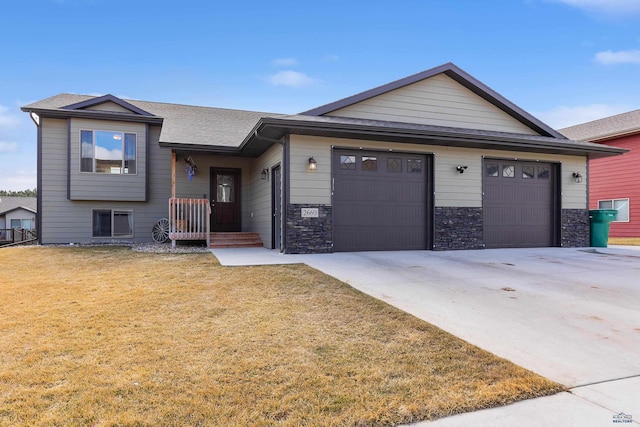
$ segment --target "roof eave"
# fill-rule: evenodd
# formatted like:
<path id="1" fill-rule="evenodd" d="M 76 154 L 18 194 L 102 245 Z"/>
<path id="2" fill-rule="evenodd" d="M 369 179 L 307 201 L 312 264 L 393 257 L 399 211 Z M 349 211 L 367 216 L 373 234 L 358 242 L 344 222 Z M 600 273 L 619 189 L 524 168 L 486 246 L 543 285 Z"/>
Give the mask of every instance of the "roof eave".
<path id="1" fill-rule="evenodd" d="M 74 118 L 80 118 L 104 120 L 115 121 L 122 121 L 155 124 L 163 124 L 163 118 L 156 116 L 147 116 L 130 114 L 97 110 L 70 110 L 44 109 L 24 107 L 20 109 L 24 112 L 34 113 L 38 114 L 38 116 L 46 118 L 57 118 L 64 119 L 73 117 Z"/>
<path id="2" fill-rule="evenodd" d="M 446 131 L 426 131 L 410 129 L 382 128 L 376 126 L 328 123 L 302 123 L 294 120 L 272 119 L 262 119 L 255 130 L 271 139 L 280 139 L 285 133 L 298 134 L 320 134 L 330 137 L 346 137 L 356 139 L 369 139 L 405 143 L 413 143 L 431 145 L 457 146 L 461 147 L 548 153 L 585 156 L 592 158 L 606 157 L 623 154 L 629 150 L 615 147 L 603 146 L 588 146 L 565 139 L 556 142 L 535 140 L 510 136 L 483 135 L 445 132 Z"/>

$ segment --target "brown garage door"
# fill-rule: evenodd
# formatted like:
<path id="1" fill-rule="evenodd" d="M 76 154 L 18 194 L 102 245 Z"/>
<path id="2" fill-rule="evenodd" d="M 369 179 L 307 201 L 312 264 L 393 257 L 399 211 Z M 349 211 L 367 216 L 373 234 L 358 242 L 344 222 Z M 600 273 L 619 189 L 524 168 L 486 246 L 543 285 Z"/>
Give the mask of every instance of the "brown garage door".
<path id="1" fill-rule="evenodd" d="M 425 249 L 429 240 L 427 234 L 428 212 L 427 203 L 428 156 L 399 153 L 336 149 L 333 154 L 333 231 L 334 251 L 406 250 L 413 249 Z"/>
<path id="2" fill-rule="evenodd" d="M 483 183 L 484 189 L 483 209 L 485 244 L 486 248 L 529 247 L 547 247 L 556 245 L 556 186 L 557 165 L 548 163 L 485 159 Z"/>

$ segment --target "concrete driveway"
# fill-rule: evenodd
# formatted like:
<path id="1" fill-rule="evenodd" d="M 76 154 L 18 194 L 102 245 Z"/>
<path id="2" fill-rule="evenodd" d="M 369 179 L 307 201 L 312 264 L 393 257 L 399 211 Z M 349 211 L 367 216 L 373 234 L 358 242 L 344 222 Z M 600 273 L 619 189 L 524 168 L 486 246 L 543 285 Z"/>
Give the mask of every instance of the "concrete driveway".
<path id="1" fill-rule="evenodd" d="M 547 248 L 433 252 L 426 251 L 341 253 L 310 255 L 279 255 L 285 262 L 301 261 L 343 281 L 360 290 L 414 315 L 488 351 L 569 387 L 572 392 L 440 420 L 427 425 L 543 425 L 612 425 L 616 413 L 631 417 L 634 424 L 640 420 L 640 252 L 631 248 L 611 247 L 595 249 Z"/>

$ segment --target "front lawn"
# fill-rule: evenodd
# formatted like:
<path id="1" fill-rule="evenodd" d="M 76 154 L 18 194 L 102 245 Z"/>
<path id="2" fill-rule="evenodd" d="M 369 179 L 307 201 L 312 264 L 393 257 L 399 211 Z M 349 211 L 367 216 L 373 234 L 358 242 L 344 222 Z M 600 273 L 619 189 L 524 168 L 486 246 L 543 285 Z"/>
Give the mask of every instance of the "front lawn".
<path id="1" fill-rule="evenodd" d="M 272 426 L 394 425 L 445 416 L 558 392 L 563 387 L 481 350 L 311 268 L 302 265 L 222 268 L 211 254 L 144 254 L 117 247 L 83 248 L 27 247 L 0 249 L 0 426 Z"/>

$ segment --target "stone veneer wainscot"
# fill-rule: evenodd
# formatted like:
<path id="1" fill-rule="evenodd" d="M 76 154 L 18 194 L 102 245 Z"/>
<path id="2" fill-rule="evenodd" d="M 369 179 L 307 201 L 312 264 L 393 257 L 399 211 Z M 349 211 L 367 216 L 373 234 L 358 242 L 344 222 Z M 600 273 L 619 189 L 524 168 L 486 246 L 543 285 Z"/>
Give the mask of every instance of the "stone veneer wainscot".
<path id="1" fill-rule="evenodd" d="M 434 212 L 435 216 L 434 237 L 434 250 L 453 250 L 480 249 L 484 247 L 483 236 L 483 215 L 482 208 L 454 207 L 436 207 Z"/>
<path id="2" fill-rule="evenodd" d="M 293 254 L 318 253 L 332 253 L 332 206 L 313 204 L 291 204 L 287 206 L 287 212 L 286 216 L 287 220 L 286 229 L 287 248 L 286 253 Z M 302 217 L 302 208 L 318 208 L 318 217 Z"/>

